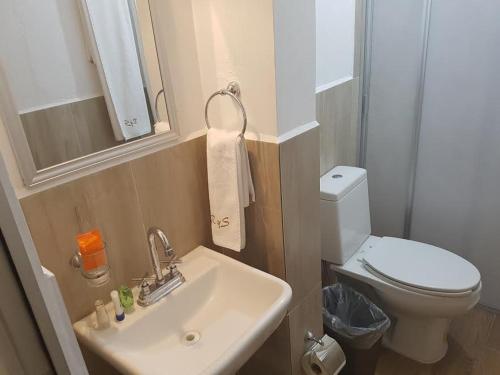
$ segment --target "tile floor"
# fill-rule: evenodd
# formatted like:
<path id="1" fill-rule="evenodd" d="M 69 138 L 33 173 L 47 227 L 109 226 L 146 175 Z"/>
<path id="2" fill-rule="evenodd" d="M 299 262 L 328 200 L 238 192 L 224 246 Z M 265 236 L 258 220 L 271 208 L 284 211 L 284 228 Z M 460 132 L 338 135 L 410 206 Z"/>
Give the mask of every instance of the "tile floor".
<path id="1" fill-rule="evenodd" d="M 493 375 L 500 374 L 500 314 L 492 312 L 482 307 L 477 307 L 466 315 L 457 319 L 452 323 L 449 341 L 449 349 L 447 355 L 438 363 L 431 365 L 420 364 L 388 350 L 384 350 L 377 366 L 376 375 Z"/>

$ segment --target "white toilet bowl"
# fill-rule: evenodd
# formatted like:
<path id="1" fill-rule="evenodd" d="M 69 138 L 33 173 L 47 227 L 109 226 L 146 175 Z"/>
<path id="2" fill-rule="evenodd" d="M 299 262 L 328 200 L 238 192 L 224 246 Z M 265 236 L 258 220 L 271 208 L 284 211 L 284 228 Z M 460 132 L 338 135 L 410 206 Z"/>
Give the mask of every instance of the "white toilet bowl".
<path id="1" fill-rule="evenodd" d="M 436 288 L 429 289 L 429 282 L 426 289 L 406 285 L 382 275 L 381 277 L 366 267 L 363 260 L 365 255 L 377 251 L 377 246 L 382 239 L 371 235 L 353 256 L 343 265 L 331 264 L 331 268 L 337 272 L 366 283 L 373 287 L 383 304 L 382 308 L 391 317 L 392 325 L 384 337 L 384 345 L 392 350 L 417 361 L 424 363 L 434 363 L 443 358 L 447 350 L 447 336 L 451 319 L 456 316 L 464 314 L 475 306 L 479 301 L 481 286 L 480 281 L 469 290 L 454 292 L 437 291 Z M 472 264 L 468 274 L 473 277 L 479 274 Z M 457 255 L 449 254 L 460 259 Z M 443 271 L 447 267 L 443 265 Z"/>
<path id="2" fill-rule="evenodd" d="M 464 314 L 478 303 L 481 289 L 480 274 L 476 267 L 461 257 L 443 249 L 422 243 L 394 238 L 369 236 L 371 231 L 368 203 L 368 189 L 365 170 L 351 167 L 337 167 L 321 178 L 322 246 L 322 258 L 331 264 L 331 268 L 340 273 L 372 286 L 382 303 L 382 308 L 391 318 L 391 328 L 384 336 L 384 345 L 405 356 L 423 363 L 434 363 L 443 358 L 447 350 L 447 336 L 451 319 L 456 316 Z"/>

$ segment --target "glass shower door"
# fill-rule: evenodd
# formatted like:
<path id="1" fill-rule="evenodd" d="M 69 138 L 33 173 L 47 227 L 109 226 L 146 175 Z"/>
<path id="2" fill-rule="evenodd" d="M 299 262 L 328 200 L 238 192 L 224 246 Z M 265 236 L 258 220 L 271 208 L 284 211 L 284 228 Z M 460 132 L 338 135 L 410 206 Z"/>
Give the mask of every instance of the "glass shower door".
<path id="1" fill-rule="evenodd" d="M 368 0 L 371 16 L 368 20 L 366 78 L 364 110 L 364 161 L 368 172 L 372 217 L 373 233 L 377 235 L 403 237 L 436 245 L 454 252 L 469 260 L 479 268 L 483 282 L 482 303 L 500 310 L 500 295 L 496 286 L 500 284 L 500 21 L 500 2 L 495 0 L 433 0 L 405 2 L 398 0 Z"/>
<path id="2" fill-rule="evenodd" d="M 425 51 L 429 1 L 368 0 L 367 45 L 365 71 L 363 131 L 365 144 L 360 147 L 366 152 L 360 156 L 361 164 L 368 170 L 368 177 L 373 234 L 400 237 L 405 237 L 405 225 L 409 212 L 415 165 L 416 140 L 421 106 L 421 89 L 423 82 L 423 62 Z"/>
<path id="3" fill-rule="evenodd" d="M 420 135 L 419 140 L 412 223 L 410 238 L 443 247 L 457 253 L 474 263 L 481 271 L 483 286 L 481 303 L 500 310 L 500 294 L 497 289 L 500 282 L 500 24 L 499 20 L 500 2 L 493 0 L 433 0 Z"/>

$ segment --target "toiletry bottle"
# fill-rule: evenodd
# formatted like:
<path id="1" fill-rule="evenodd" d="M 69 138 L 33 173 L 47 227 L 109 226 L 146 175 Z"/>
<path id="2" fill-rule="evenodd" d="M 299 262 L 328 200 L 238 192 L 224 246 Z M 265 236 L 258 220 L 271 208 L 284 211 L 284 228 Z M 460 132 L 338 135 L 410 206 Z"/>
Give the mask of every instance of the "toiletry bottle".
<path id="1" fill-rule="evenodd" d="M 116 290 L 112 290 L 110 294 L 114 306 L 116 321 L 121 321 L 125 319 L 125 316 L 124 311 L 121 305 L 118 292 Z"/>
<path id="2" fill-rule="evenodd" d="M 95 301 L 95 306 L 97 322 L 97 329 L 104 329 L 109 327 L 110 326 L 110 322 L 109 317 L 107 313 L 106 308 L 102 300 L 99 299 Z"/>
<path id="3" fill-rule="evenodd" d="M 132 313 L 134 310 L 134 298 L 131 289 L 124 285 L 121 285 L 118 290 L 120 302 L 124 310 L 127 314 Z"/>

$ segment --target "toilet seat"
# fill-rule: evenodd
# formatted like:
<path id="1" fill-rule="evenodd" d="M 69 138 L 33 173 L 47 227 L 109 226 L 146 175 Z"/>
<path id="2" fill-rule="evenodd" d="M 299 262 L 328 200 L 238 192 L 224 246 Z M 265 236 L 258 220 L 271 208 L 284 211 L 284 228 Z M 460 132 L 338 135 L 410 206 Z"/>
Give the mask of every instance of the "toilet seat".
<path id="1" fill-rule="evenodd" d="M 432 296 L 441 297 L 447 297 L 456 298 L 465 297 L 469 295 L 474 292 L 477 288 L 473 290 L 469 290 L 461 292 L 442 292 L 430 290 L 419 288 L 414 287 L 389 278 L 379 273 L 363 261 L 364 268 L 373 275 L 379 279 L 387 283 L 395 286 L 399 288 L 407 290 L 415 293 Z"/>
<path id="2" fill-rule="evenodd" d="M 446 250 L 430 245 L 412 241 L 389 237 L 383 237 L 368 251 L 363 254 L 361 261 L 368 272 L 388 283 L 404 289 L 423 294 L 450 297 L 465 297 L 480 286 L 480 275 L 478 270 L 470 263 L 461 257 Z"/>

